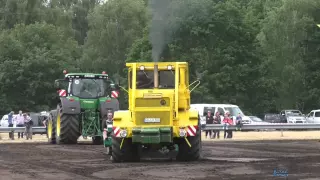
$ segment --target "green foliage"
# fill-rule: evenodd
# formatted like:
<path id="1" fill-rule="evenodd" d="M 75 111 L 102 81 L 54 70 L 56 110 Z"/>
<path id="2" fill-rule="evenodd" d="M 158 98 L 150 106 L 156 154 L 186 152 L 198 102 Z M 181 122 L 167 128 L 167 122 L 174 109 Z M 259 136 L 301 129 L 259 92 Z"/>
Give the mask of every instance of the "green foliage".
<path id="1" fill-rule="evenodd" d="M 35 23 L 37 24 L 26 25 L 20 24 L 11 30 L 3 31 L 0 35 L 0 67 L 1 71 L 0 76 L 0 92 L 6 99 L 5 103 L 1 103 L 3 110 L 7 111 L 11 109 L 38 110 L 44 106 L 48 109 L 54 106 L 54 98 L 56 95 L 53 84 L 54 80 L 62 76 L 62 70 L 66 68 L 71 71 L 76 69 L 74 61 L 79 58 L 81 52 L 76 42 L 71 38 L 65 35 L 63 31 L 59 28 L 45 23 Z"/>
<path id="2" fill-rule="evenodd" d="M 320 107 L 320 69 L 320 28 L 316 26 L 320 21 L 320 1 L 316 0 L 213 0 L 170 0 L 168 13 L 161 24 L 166 33 L 163 37 L 164 46 L 160 61 L 187 61 L 190 66 L 190 80 L 192 81 L 201 76 L 201 85 L 192 92 L 192 103 L 231 103 L 239 105 L 246 112 L 253 114 L 278 111 L 287 108 L 298 108 L 304 112 Z M 148 6 L 149 0 L 109 0 L 102 3 L 98 0 L 54 0 L 50 1 L 40 0 L 0 0 L 0 112 L 20 109 L 33 111 L 54 108 L 56 94 L 53 84 L 54 80 L 61 77 L 62 70 L 66 68 L 70 71 L 99 73 L 105 71 L 123 86 L 127 87 L 127 72 L 124 67 L 126 62 L 153 61 L 150 32 L 152 21 L 152 15 Z M 122 108 L 126 108 L 126 94 L 123 90 L 120 97 Z"/>

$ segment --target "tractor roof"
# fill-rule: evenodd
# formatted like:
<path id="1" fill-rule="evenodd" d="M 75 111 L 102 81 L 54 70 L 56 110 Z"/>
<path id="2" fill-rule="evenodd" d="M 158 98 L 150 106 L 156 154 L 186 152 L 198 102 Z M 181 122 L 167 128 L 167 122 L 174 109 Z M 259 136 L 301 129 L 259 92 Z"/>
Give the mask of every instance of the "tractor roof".
<path id="1" fill-rule="evenodd" d="M 67 73 L 69 74 L 65 74 L 65 78 L 83 78 L 98 79 L 108 79 L 108 74 L 103 74 L 87 73 Z"/>
<path id="2" fill-rule="evenodd" d="M 133 66 L 134 64 L 138 67 L 142 65 L 147 66 L 154 66 L 156 63 L 159 67 L 162 66 L 167 67 L 169 65 L 175 66 L 176 65 L 188 65 L 188 63 L 186 62 L 134 62 L 136 63 L 129 62 L 131 63 L 126 63 L 126 66 L 129 67 Z"/>

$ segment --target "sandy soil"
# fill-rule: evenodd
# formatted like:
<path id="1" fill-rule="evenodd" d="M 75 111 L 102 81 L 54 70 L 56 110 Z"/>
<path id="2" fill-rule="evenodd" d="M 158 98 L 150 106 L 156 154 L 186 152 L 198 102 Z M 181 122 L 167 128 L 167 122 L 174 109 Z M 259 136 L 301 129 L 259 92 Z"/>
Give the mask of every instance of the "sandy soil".
<path id="1" fill-rule="evenodd" d="M 282 131 L 284 132 L 278 131 L 268 131 L 252 132 L 248 132 L 234 131 L 233 134 L 234 138 L 231 140 L 288 140 L 295 139 L 299 140 L 310 139 L 320 139 L 320 131 Z M 224 140 L 223 137 L 224 133 L 222 130 L 220 133 L 220 140 Z M 204 141 L 209 140 L 205 138 L 204 132 L 202 138 Z"/>
<path id="2" fill-rule="evenodd" d="M 320 132 L 318 131 L 283 131 L 281 134 L 281 131 L 272 131 L 248 132 L 234 131 L 233 134 L 234 138 L 232 139 L 226 139 L 230 141 L 237 140 L 241 140 L 239 141 L 248 140 L 290 140 L 295 139 L 299 140 L 310 139 L 320 139 Z M 9 140 L 8 133 L 0 133 L 1 138 L 0 143 L 7 143 L 11 142 L 15 143 L 20 142 L 18 143 L 25 142 L 31 142 L 24 139 L 19 139 L 17 138 L 17 134 L 15 134 L 15 140 L 13 141 Z M 46 140 L 46 136 L 44 135 L 34 135 L 33 138 L 32 142 L 45 142 Z M 221 131 L 220 134 L 220 139 L 207 139 L 205 138 L 205 134 L 203 132 L 202 137 L 203 141 L 225 141 L 225 139 L 223 139 L 223 131 Z M 90 138 L 86 140 L 81 138 L 78 139 L 81 141 L 88 141 L 92 140 Z"/>
<path id="3" fill-rule="evenodd" d="M 110 179 L 137 179 L 141 180 L 148 179 L 156 180 L 165 179 L 175 180 L 196 179 L 209 179 L 213 180 L 217 179 L 251 179 L 255 180 L 260 179 L 286 179 L 283 177 L 274 177 L 273 172 L 275 168 L 286 170 L 288 173 L 288 179 L 314 180 L 320 178 L 320 144 L 318 140 L 300 140 L 290 141 L 286 140 L 260 141 L 235 141 L 231 140 L 207 141 L 203 141 L 203 159 L 197 162 L 184 163 L 166 160 L 143 160 L 138 163 L 126 163 L 112 164 L 109 156 L 105 154 L 105 147 L 98 145 L 92 145 L 87 142 L 81 142 L 77 145 L 51 145 L 44 142 L 35 142 L 23 140 L 19 143 L 13 143 L 5 142 L 0 145 L 0 180 L 38 180 L 42 179 L 51 180 L 68 180 L 75 179 L 79 180 Z M 45 138 L 40 136 L 38 141 Z M 33 141 L 37 141 L 35 137 Z"/>

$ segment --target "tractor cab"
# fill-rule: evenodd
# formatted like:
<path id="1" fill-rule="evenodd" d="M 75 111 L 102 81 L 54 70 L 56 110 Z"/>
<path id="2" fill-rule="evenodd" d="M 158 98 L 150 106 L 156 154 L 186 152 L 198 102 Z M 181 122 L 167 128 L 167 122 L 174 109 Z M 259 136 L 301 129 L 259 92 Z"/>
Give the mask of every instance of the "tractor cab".
<path id="1" fill-rule="evenodd" d="M 59 79 L 55 81 L 55 85 L 58 91 L 60 97 L 67 96 L 75 96 L 82 99 L 96 99 L 101 97 L 105 97 L 118 98 L 119 94 L 119 87 L 113 83 L 113 81 L 109 79 L 108 75 L 103 70 L 102 74 L 84 73 L 68 73 L 64 69 L 65 79 Z"/>

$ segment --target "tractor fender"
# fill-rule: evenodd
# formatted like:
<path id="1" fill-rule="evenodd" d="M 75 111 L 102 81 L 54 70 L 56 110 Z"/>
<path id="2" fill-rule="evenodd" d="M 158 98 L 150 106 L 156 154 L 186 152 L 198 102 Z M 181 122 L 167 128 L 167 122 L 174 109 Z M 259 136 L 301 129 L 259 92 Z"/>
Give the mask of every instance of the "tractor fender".
<path id="1" fill-rule="evenodd" d="M 114 98 L 113 99 L 112 97 L 110 102 L 108 101 L 103 101 L 101 102 L 100 100 L 100 110 L 99 108 L 100 112 L 102 118 L 103 117 L 107 115 L 110 109 L 111 110 L 113 111 L 111 112 L 117 111 L 121 108 L 119 108 L 119 103 L 118 99 Z"/>
<path id="2" fill-rule="evenodd" d="M 62 108 L 62 112 L 65 114 L 80 114 L 81 110 L 80 103 L 80 101 L 71 101 L 65 97 L 60 97 L 60 100 Z"/>

